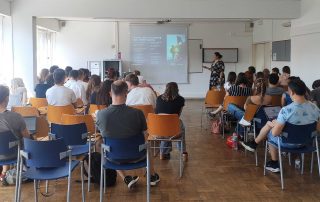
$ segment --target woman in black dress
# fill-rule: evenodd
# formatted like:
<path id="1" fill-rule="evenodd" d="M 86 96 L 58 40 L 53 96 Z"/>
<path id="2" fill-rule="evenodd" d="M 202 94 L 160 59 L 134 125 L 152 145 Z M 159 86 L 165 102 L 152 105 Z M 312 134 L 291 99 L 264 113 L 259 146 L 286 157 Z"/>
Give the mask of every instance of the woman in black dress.
<path id="1" fill-rule="evenodd" d="M 222 56 L 219 52 L 215 52 L 214 55 L 213 62 L 210 68 L 205 66 L 202 66 L 206 69 L 210 70 L 211 72 L 211 74 L 209 84 L 209 91 L 212 87 L 223 86 L 224 84 L 224 72 L 225 66 L 223 61 L 222 60 Z"/>

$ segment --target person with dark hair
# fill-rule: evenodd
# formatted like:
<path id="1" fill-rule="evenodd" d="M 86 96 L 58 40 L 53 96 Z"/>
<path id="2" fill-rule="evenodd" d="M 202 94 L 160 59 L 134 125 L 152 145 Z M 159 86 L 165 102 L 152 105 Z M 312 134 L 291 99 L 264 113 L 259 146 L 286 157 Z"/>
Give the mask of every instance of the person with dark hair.
<path id="1" fill-rule="evenodd" d="M 224 74 L 225 66 L 223 60 L 222 62 L 222 57 L 223 57 L 219 52 L 215 52 L 213 58 L 213 62 L 210 68 L 205 66 L 202 67 L 211 71 L 209 86 L 209 91 L 213 87 L 223 86 L 224 82 Z"/>
<path id="2" fill-rule="evenodd" d="M 66 77 L 69 77 L 70 72 L 74 69 L 70 66 L 66 66 L 65 71 Z"/>
<path id="3" fill-rule="evenodd" d="M 293 102 L 291 97 L 289 93 L 289 91 L 285 91 L 287 92 L 284 92 L 281 99 L 281 103 L 282 107 L 283 107 L 292 103 Z M 300 78 L 298 77 L 292 76 L 288 78 L 288 80 L 289 82 L 295 80 L 300 80 Z"/>
<path id="4" fill-rule="evenodd" d="M 79 71 L 77 70 L 71 70 L 69 74 L 69 79 L 64 85 L 64 86 L 69 88 L 74 91 L 75 94 L 77 99 L 80 99 L 83 103 L 85 105 L 89 104 L 86 98 L 86 92 L 85 88 L 82 84 L 78 82 L 79 75 Z"/>
<path id="5" fill-rule="evenodd" d="M 312 87 L 313 89 L 310 94 L 311 101 L 317 105 L 319 108 L 320 106 L 320 80 L 317 80 L 313 82 Z"/>
<path id="6" fill-rule="evenodd" d="M 49 70 L 50 74 L 53 74 L 55 70 L 59 68 L 60 67 L 56 65 L 52 65 L 54 66 L 51 66 Z"/>
<path id="7" fill-rule="evenodd" d="M 92 93 L 91 97 L 90 98 L 90 102 L 91 104 L 102 105 L 109 106 L 112 102 L 112 100 L 110 94 L 111 90 L 111 86 L 113 82 L 110 80 L 105 80 L 100 87 L 98 91 Z"/>
<path id="8" fill-rule="evenodd" d="M 91 75 L 91 72 L 87 69 L 83 69 L 84 74 L 83 81 L 84 82 L 88 83 Z"/>
<path id="9" fill-rule="evenodd" d="M 277 74 L 279 77 L 281 75 L 280 72 L 279 68 L 275 67 L 273 69 L 272 67 L 272 72 L 271 73 Z"/>
<path id="10" fill-rule="evenodd" d="M 144 140 L 144 134 L 147 128 L 146 120 L 142 111 L 125 105 L 128 88 L 126 82 L 119 80 L 113 82 L 111 86 L 112 105 L 105 109 L 101 110 L 97 113 L 97 120 L 96 124 L 100 131 L 103 137 L 116 138 L 122 139 L 127 138 L 134 136 L 141 136 Z M 138 176 L 129 176 L 123 171 L 118 170 L 117 172 L 129 188 L 130 189 L 138 182 L 139 178 Z M 150 162 L 151 178 L 150 182 L 151 186 L 156 186 L 160 180 L 159 175 L 154 171 L 153 162 L 153 158 L 150 158 Z M 124 163 L 136 162 L 143 159 L 131 159 L 127 162 L 121 162 Z M 117 162 L 116 158 L 110 160 Z M 125 150 L 126 148 L 125 146 L 121 147 Z"/>
<path id="11" fill-rule="evenodd" d="M 111 67 L 112 68 L 108 68 L 106 74 L 107 78 L 105 78 L 112 81 L 116 81 L 118 79 L 117 74 L 115 69 Z"/>
<path id="12" fill-rule="evenodd" d="M 45 68 L 43 69 L 42 69 L 38 78 L 40 84 L 42 84 L 46 82 L 46 79 L 49 74 L 49 70 Z"/>
<path id="13" fill-rule="evenodd" d="M 64 70 L 59 68 L 54 71 L 53 76 L 55 85 L 49 89 L 47 90 L 46 95 L 47 100 L 49 105 L 58 106 L 63 106 L 72 105 L 76 106 L 77 99 L 75 93 L 70 89 L 64 86 L 65 76 L 66 78 L 65 72 Z"/>
<path id="14" fill-rule="evenodd" d="M 320 123 L 319 125 L 320 112 L 319 108 L 312 103 L 306 100 L 305 96 L 307 88 L 304 82 L 299 79 L 291 80 L 288 85 L 289 92 L 291 97 L 294 102 L 282 108 L 278 115 L 277 119 L 272 121 L 273 122 L 268 121 L 266 125 L 262 128 L 258 136 L 253 140 L 248 142 L 242 143 L 245 149 L 252 152 L 255 152 L 258 145 L 268 137 L 268 141 L 273 142 L 273 144 L 269 144 L 269 151 L 271 155 L 271 161 L 267 162 L 266 168 L 268 171 L 275 172 L 280 172 L 279 164 L 278 159 L 278 149 L 271 145 L 277 145 L 278 141 L 277 137 L 281 135 L 286 123 L 297 125 L 307 125 L 312 123 L 317 122 L 317 130 L 320 131 Z M 301 148 L 306 145 L 300 144 L 289 144 L 283 143 L 280 136 L 280 142 L 281 147 L 288 148 Z"/>
<path id="15" fill-rule="evenodd" d="M 236 73 L 232 71 L 233 72 L 229 72 L 228 76 L 227 81 L 224 85 L 225 92 L 226 90 L 227 92 L 230 88 L 230 87 L 234 86 L 236 81 L 237 77 Z"/>
<path id="16" fill-rule="evenodd" d="M 263 80 L 268 81 L 270 73 L 270 70 L 266 68 L 263 70 L 264 78 L 265 79 Z"/>
<path id="17" fill-rule="evenodd" d="M 165 92 L 157 98 L 155 112 L 158 114 L 177 114 L 180 116 L 182 112 L 182 110 L 185 104 L 185 99 L 181 96 L 179 95 L 179 91 L 177 83 L 173 82 L 169 82 L 166 86 Z M 170 153 L 172 150 L 172 143 L 170 142 L 161 142 L 160 145 L 160 159 L 164 160 L 169 159 L 170 159 Z M 183 122 L 180 120 L 181 135 L 183 140 L 183 143 L 182 141 L 184 159 L 187 159 L 187 156 L 185 140 L 185 128 Z M 179 147 L 181 149 L 181 145 L 178 145 Z"/>
<path id="18" fill-rule="evenodd" d="M 253 89 L 255 89 L 256 88 L 256 84 L 257 80 L 262 79 L 264 79 L 264 75 L 263 72 L 259 71 L 261 72 L 257 72 L 255 78 L 253 85 Z M 266 84 L 268 87 L 267 83 Z M 266 79 L 265 81 L 267 81 Z"/>
<path id="19" fill-rule="evenodd" d="M 126 104 L 129 105 L 152 105 L 155 109 L 156 103 L 156 96 L 152 89 L 151 89 L 147 87 L 139 87 L 139 81 L 137 76 L 133 74 L 130 74 L 126 76 L 125 80 L 129 88 L 129 92 L 127 96 Z"/>
<path id="20" fill-rule="evenodd" d="M 254 66 L 249 66 L 248 69 L 249 70 L 245 72 L 245 75 L 248 81 L 248 87 L 252 88 L 253 82 L 254 84 L 256 70 Z"/>
<path id="21" fill-rule="evenodd" d="M 274 95 L 282 95 L 284 93 L 284 89 L 283 88 L 278 86 L 279 82 L 279 77 L 278 75 L 273 73 L 274 74 L 270 74 L 269 79 L 269 87 L 267 89 L 266 94 L 269 95 L 273 96 Z"/>
<path id="22" fill-rule="evenodd" d="M 77 82 L 79 83 L 84 87 L 85 91 L 87 90 L 88 86 L 88 82 L 83 81 L 85 80 L 85 70 L 84 68 L 80 68 L 78 72 L 79 72 L 79 74 Z"/>
<path id="23" fill-rule="evenodd" d="M 36 98 L 46 98 L 46 91 L 54 85 L 53 76 L 48 75 L 46 78 L 45 82 L 43 83 L 41 83 L 37 84 L 34 90 L 36 94 Z"/>
<path id="24" fill-rule="evenodd" d="M 96 75 L 92 75 L 88 83 L 88 87 L 86 91 L 86 98 L 88 101 L 91 100 L 90 98 L 92 94 L 98 92 L 100 88 L 101 84 L 101 80 L 100 76 Z M 89 104 L 95 104 L 93 103 L 89 102 L 91 103 Z"/>
<path id="25" fill-rule="evenodd" d="M 291 71 L 289 66 L 284 66 L 282 69 L 282 75 L 280 76 L 279 83 L 281 86 L 288 86 L 288 82 L 289 82 L 288 78 L 290 77 Z"/>
<path id="26" fill-rule="evenodd" d="M 3 85 L 0 85 L 0 133 L 8 131 L 11 131 L 16 138 L 20 140 L 24 137 L 29 138 L 30 138 L 29 132 L 27 129 L 26 124 L 24 120 L 20 114 L 6 110 L 9 102 L 9 96 L 10 92 L 8 87 Z M 3 181 L 7 171 L 9 170 L 10 166 L 11 165 L 5 165 L 2 167 L 2 171 L 0 175 L 0 181 Z M 15 156 L 4 155 L 0 155 L 0 160 L 10 160 L 17 159 L 17 154 L 13 155 Z"/>

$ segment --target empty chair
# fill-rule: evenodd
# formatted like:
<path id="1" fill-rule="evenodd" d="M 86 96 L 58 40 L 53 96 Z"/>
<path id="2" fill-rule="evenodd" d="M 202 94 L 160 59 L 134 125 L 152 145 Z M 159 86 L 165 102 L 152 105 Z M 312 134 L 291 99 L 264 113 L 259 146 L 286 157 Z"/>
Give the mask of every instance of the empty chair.
<path id="1" fill-rule="evenodd" d="M 145 118 L 147 119 L 149 113 L 154 113 L 154 109 L 152 105 L 132 105 L 129 107 L 135 108 L 141 110 L 144 114 Z"/>
<path id="2" fill-rule="evenodd" d="M 36 131 L 34 135 L 38 140 L 40 139 L 44 139 L 44 138 L 48 137 L 48 136 L 50 130 L 48 122 L 45 117 L 41 116 L 36 118 Z"/>
<path id="3" fill-rule="evenodd" d="M 183 163 L 182 159 L 183 153 L 183 147 L 184 137 L 181 136 L 180 122 L 179 117 L 177 114 L 154 114 L 150 113 L 148 116 L 147 122 L 148 126 L 148 132 L 149 136 L 148 139 L 150 142 L 157 141 L 162 141 L 177 142 L 182 145 L 179 154 L 180 167 L 179 172 L 179 176 L 182 177 L 183 171 Z M 160 148 L 155 146 L 153 147 L 150 148 Z"/>
<path id="4" fill-rule="evenodd" d="M 103 179 L 105 179 L 104 175 L 104 170 L 108 168 L 116 170 L 132 170 L 140 168 L 147 168 L 147 201 L 150 202 L 150 167 L 149 156 L 148 143 L 145 143 L 144 135 L 135 135 L 137 136 L 132 136 L 128 138 L 104 138 L 105 143 L 101 145 L 101 162 L 100 185 L 100 202 L 104 201 L 103 200 L 103 188 L 105 194 L 105 184 Z M 135 161 L 137 162 L 125 163 L 131 161 Z M 120 163 L 114 163 L 117 162 L 122 162 Z"/>
<path id="5" fill-rule="evenodd" d="M 37 108 L 33 107 L 28 107 L 18 106 L 14 106 L 16 107 L 12 107 L 11 111 L 18 113 L 22 116 L 25 117 L 33 117 L 31 116 L 38 117 L 39 115 L 39 110 L 38 112 Z"/>
<path id="6" fill-rule="evenodd" d="M 44 107 L 48 106 L 48 103 L 46 98 L 38 98 L 32 97 L 29 99 L 29 103 L 32 104 L 30 105 L 36 108 Z"/>
<path id="7" fill-rule="evenodd" d="M 20 164 L 19 169 L 18 190 L 18 201 L 20 201 L 21 195 L 21 175 L 23 163 L 27 168 L 24 174 L 26 178 L 34 180 L 35 201 L 38 201 L 38 184 L 40 180 L 56 180 L 62 178 L 68 177 L 67 198 L 66 202 L 70 202 L 71 188 L 71 173 L 76 167 L 80 163 L 81 167 L 82 194 L 82 201 L 86 200 L 85 199 L 83 188 L 84 188 L 83 175 L 83 163 L 76 160 L 72 160 L 71 152 L 64 143 L 63 139 L 60 139 L 48 141 L 36 141 L 29 139 L 24 138 L 24 149 L 20 153 L 20 162 L 25 162 Z M 64 160 L 68 158 L 68 161 Z"/>
<path id="8" fill-rule="evenodd" d="M 75 114 L 75 110 L 73 106 L 72 105 L 62 106 L 56 106 L 48 105 L 47 118 L 48 122 L 51 123 L 61 123 L 61 120 L 62 114 Z"/>

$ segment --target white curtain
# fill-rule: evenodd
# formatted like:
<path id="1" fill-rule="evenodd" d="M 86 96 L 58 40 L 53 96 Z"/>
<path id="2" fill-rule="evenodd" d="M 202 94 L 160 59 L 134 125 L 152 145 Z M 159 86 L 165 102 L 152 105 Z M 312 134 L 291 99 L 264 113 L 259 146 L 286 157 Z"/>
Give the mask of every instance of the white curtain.
<path id="1" fill-rule="evenodd" d="M 41 69 L 46 68 L 50 68 L 50 66 L 52 66 L 53 57 L 53 53 L 55 42 L 55 33 L 50 31 L 39 28 L 37 28 L 37 70 L 38 74 L 40 73 Z"/>
<path id="2" fill-rule="evenodd" d="M 5 16 L 0 16 L 0 73 L 0 84 L 10 85 L 10 80 L 12 79 L 13 75 L 13 70 L 11 65 L 10 64 L 10 60 L 11 58 L 9 57 L 10 51 L 11 49 L 7 46 L 12 44 L 11 43 L 10 41 L 6 41 L 9 39 L 6 36 L 6 31 L 8 32 L 10 30 L 6 30 L 5 24 Z"/>

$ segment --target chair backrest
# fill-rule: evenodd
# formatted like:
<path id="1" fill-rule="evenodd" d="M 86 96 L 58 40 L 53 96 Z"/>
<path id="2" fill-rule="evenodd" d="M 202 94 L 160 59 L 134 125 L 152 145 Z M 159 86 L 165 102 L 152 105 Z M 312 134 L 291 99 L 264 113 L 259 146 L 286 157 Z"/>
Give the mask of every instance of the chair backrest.
<path id="1" fill-rule="evenodd" d="M 26 165 L 31 167 L 42 168 L 48 168 L 59 167 L 64 166 L 66 162 L 65 160 L 61 158 L 61 153 L 65 152 L 68 150 L 63 140 L 61 139 L 52 140 L 48 141 L 37 141 L 25 138 L 24 139 L 24 151 L 28 152 L 29 159 L 26 160 Z"/>
<path id="2" fill-rule="evenodd" d="M 18 146 L 19 140 L 15 137 L 11 131 L 0 132 L 0 155 L 3 156 L 16 156 L 18 151 Z"/>
<path id="3" fill-rule="evenodd" d="M 48 136 L 49 131 L 50 131 L 48 122 L 45 117 L 39 116 L 41 117 L 37 117 L 36 124 L 36 131 L 35 135 L 37 138 L 46 137 Z"/>
<path id="4" fill-rule="evenodd" d="M 281 106 L 281 103 L 282 95 L 274 95 L 272 96 L 271 97 L 271 105 L 274 106 Z"/>
<path id="5" fill-rule="evenodd" d="M 287 122 L 285 125 L 285 126 L 282 133 L 282 141 L 283 143 L 298 144 L 308 145 L 312 143 L 313 138 L 316 133 L 317 126 L 317 122 L 305 125 L 297 125 L 291 124 Z"/>
<path id="6" fill-rule="evenodd" d="M 32 97 L 29 99 L 29 104 L 30 102 L 31 106 L 38 108 L 48 106 L 48 103 L 46 98 L 38 98 Z"/>
<path id="7" fill-rule="evenodd" d="M 18 113 L 22 116 L 25 117 L 33 117 L 31 116 L 38 117 L 39 115 L 39 110 L 38 112 L 37 108 L 33 107 L 28 107 L 30 106 L 27 107 L 19 106 L 16 106 L 12 107 L 11 111 Z"/>
<path id="8" fill-rule="evenodd" d="M 51 125 L 51 133 L 55 135 L 57 139 L 58 138 L 62 138 L 65 144 L 69 146 L 76 145 L 83 145 L 87 143 L 87 129 L 85 123 L 75 124 L 69 125 L 65 125 L 53 123 Z"/>
<path id="9" fill-rule="evenodd" d="M 236 105 L 242 108 L 243 108 L 244 105 L 247 99 L 247 96 L 226 96 L 224 100 L 223 107 L 224 110 L 226 111 L 229 104 L 231 104 L 231 103 Z"/>
<path id="10" fill-rule="evenodd" d="M 149 135 L 161 137 L 166 137 L 177 136 L 181 133 L 179 116 L 176 114 L 158 114 L 150 113 L 148 116 L 147 122 L 148 126 L 148 131 Z"/>
<path id="11" fill-rule="evenodd" d="M 88 115 L 89 113 L 90 115 L 95 113 L 97 110 L 101 110 L 107 108 L 105 105 L 100 105 L 90 104 Z"/>
<path id="12" fill-rule="evenodd" d="M 205 104 L 214 105 L 221 105 L 223 102 L 225 95 L 226 94 L 224 90 L 212 89 L 207 92 L 205 100 Z"/>
<path id="13" fill-rule="evenodd" d="M 152 105 L 131 105 L 130 107 L 141 110 L 144 114 L 145 118 L 147 119 L 149 113 L 154 113 L 154 109 Z"/>
<path id="14" fill-rule="evenodd" d="M 260 106 L 258 105 L 252 104 L 248 104 L 246 108 L 244 116 L 244 120 L 249 121 L 247 122 L 251 122 L 253 119 Z"/>
<path id="15" fill-rule="evenodd" d="M 105 137 L 104 140 L 105 144 L 110 147 L 110 152 L 107 152 L 107 158 L 118 161 L 136 160 L 146 156 L 146 150 L 143 150 L 139 149 L 140 145 L 144 145 L 145 143 L 144 135 L 142 134 L 137 134 L 139 135 L 135 135 L 128 138 L 109 138 Z"/>
<path id="16" fill-rule="evenodd" d="M 63 114 L 61 119 L 61 123 L 67 125 L 77 124 L 81 123 L 85 123 L 88 131 L 92 134 L 96 133 L 95 132 L 95 124 L 92 115 L 75 115 Z"/>
<path id="17" fill-rule="evenodd" d="M 75 114 L 75 110 L 73 106 L 72 105 L 62 106 L 56 106 L 48 105 L 48 106 L 47 116 L 48 122 L 53 123 L 61 123 L 61 120 L 62 114 Z"/>

